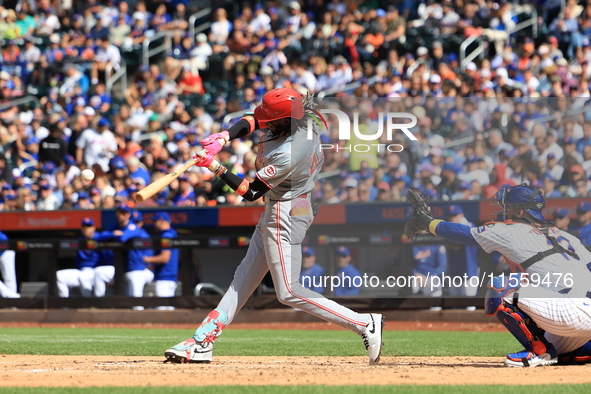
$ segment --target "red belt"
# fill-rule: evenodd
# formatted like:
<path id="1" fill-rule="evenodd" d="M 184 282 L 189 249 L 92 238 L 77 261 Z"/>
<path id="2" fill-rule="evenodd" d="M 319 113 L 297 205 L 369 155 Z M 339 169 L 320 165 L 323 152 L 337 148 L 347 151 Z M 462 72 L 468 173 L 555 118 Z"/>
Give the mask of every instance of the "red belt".
<path id="1" fill-rule="evenodd" d="M 301 195 L 295 198 L 307 198 L 309 194 L 310 193 L 306 193 L 306 194 Z M 284 201 L 282 200 L 276 200 L 268 199 L 268 201 Z M 288 201 L 290 200 L 285 200 Z M 266 197 L 265 195 L 264 197 Z"/>

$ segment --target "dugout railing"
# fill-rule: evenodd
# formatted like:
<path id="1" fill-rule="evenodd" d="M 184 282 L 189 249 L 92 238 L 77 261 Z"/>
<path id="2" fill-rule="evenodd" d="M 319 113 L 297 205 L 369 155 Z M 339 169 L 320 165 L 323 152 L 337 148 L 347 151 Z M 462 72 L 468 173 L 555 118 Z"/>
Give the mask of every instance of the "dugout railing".
<path id="1" fill-rule="evenodd" d="M 246 252 L 245 237 L 240 235 L 217 237 L 211 235 L 187 236 L 176 239 L 149 238 L 133 239 L 125 243 L 109 241 L 103 242 L 73 238 L 38 239 L 24 238 L 0 242 L 0 250 L 15 250 L 19 256 L 35 253 L 35 264 L 42 264 L 46 270 L 47 292 L 41 296 L 24 296 L 18 299 L 0 298 L 0 308 L 68 309 L 91 308 L 131 308 L 138 305 L 148 308 L 162 306 L 171 306 L 177 308 L 214 308 L 222 297 L 216 292 L 195 297 L 195 284 L 190 279 L 194 277 L 193 254 L 195 250 L 227 248 L 237 248 L 237 256 Z M 124 288 L 126 261 L 126 249 L 158 249 L 163 248 L 178 248 L 180 252 L 179 277 L 182 284 L 182 294 L 171 298 L 150 297 L 135 298 L 124 296 Z M 56 271 L 61 268 L 58 263 L 60 254 L 67 252 L 74 252 L 80 249 L 89 249 L 93 250 L 110 249 L 114 254 L 115 277 L 107 296 L 99 298 L 74 296 L 69 298 L 61 298 L 57 296 Z M 479 297 L 471 298 L 428 298 L 406 294 L 399 294 L 395 297 L 385 294 L 362 293 L 355 297 L 339 297 L 339 302 L 357 310 L 380 309 L 426 309 L 436 307 L 445 309 L 460 308 L 474 305 L 481 306 L 483 301 Z M 244 307 L 252 309 L 282 308 L 271 287 L 262 284 Z M 322 239 L 322 231 L 310 234 L 309 243 L 320 251 L 325 248 L 326 259 L 331 260 L 334 246 L 319 244 L 318 239 Z M 411 243 L 402 244 L 396 241 L 401 264 L 408 266 L 408 253 Z M 369 234 L 367 238 L 354 240 L 361 247 L 369 248 L 371 242 Z M 434 237 L 425 236 L 416 242 L 422 243 L 442 243 Z M 390 234 L 383 233 L 386 238 L 402 239 L 400 233 Z M 336 239 L 345 240 L 351 236 L 336 233 Z M 214 261 L 207 261 L 210 266 L 222 263 Z M 222 266 L 221 270 L 228 270 L 228 266 Z M 332 299 L 330 291 L 327 296 Z M 20 282 L 22 290 L 24 282 Z M 238 264 L 240 260 L 232 262 Z"/>

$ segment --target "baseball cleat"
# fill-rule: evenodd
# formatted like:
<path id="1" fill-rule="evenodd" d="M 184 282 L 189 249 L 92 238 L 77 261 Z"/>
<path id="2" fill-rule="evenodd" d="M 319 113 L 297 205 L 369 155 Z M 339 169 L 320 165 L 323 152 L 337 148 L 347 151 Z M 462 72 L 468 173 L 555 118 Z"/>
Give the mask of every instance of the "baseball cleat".
<path id="1" fill-rule="evenodd" d="M 365 346 L 369 353 L 369 358 L 370 364 L 374 364 L 379 362 L 380 357 L 383 344 L 382 341 L 382 335 L 383 327 L 385 324 L 382 314 L 369 314 L 370 320 L 361 336 L 362 336 Z"/>
<path id="2" fill-rule="evenodd" d="M 558 363 L 558 359 L 556 355 L 552 355 L 549 353 L 545 353 L 541 355 L 537 355 L 534 353 L 525 350 L 516 353 L 508 354 L 504 364 L 507 367 L 530 367 L 543 366 L 550 365 Z"/>
<path id="3" fill-rule="evenodd" d="M 192 337 L 166 350 L 164 354 L 168 362 L 177 363 L 210 363 L 212 360 L 213 343 L 201 342 L 197 342 Z"/>

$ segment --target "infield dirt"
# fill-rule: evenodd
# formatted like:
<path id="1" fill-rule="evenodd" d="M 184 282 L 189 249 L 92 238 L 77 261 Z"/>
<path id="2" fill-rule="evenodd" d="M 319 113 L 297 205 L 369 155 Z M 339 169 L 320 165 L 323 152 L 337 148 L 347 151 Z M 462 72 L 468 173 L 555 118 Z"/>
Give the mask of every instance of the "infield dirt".
<path id="1" fill-rule="evenodd" d="M 303 385 L 318 384 L 329 385 L 410 384 L 421 385 L 444 384 L 473 384 L 510 383 L 495 381 L 494 377 L 500 373 L 504 376 L 507 370 L 502 364 L 502 358 L 470 357 L 384 357 L 379 365 L 369 365 L 366 357 L 234 357 L 228 356 L 216 357 L 211 364 L 177 364 L 163 363 L 163 357 L 57 356 L 0 355 L 0 386 L 15 387 L 81 387 L 104 386 L 177 386 L 230 385 Z M 591 376 L 586 366 L 552 366 L 527 369 L 512 370 L 511 384 L 591 383 Z"/>

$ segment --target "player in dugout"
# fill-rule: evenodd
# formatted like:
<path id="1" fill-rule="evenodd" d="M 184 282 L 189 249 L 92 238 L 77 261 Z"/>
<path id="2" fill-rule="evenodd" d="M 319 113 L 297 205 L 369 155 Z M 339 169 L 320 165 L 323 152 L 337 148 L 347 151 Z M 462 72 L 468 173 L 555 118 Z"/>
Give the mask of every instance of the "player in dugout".
<path id="1" fill-rule="evenodd" d="M 368 351 L 370 363 L 378 362 L 381 352 L 383 319 L 381 314 L 363 314 L 357 313 L 302 286 L 299 281 L 302 259 L 301 243 L 314 218 L 311 193 L 324 159 L 320 146 L 319 130 L 327 124 L 315 109 L 311 96 L 304 97 L 293 89 L 279 88 L 267 92 L 252 116 L 247 114 L 227 131 L 211 135 L 201 142 L 207 155 L 194 157 L 197 166 L 208 168 L 246 200 L 251 201 L 264 197 L 265 209 L 256 227 L 245 257 L 237 268 L 233 281 L 216 309 L 210 312 L 192 337 L 165 351 L 165 357 L 172 362 L 211 362 L 214 341 L 232 321 L 269 270 L 279 301 L 355 332 L 361 336 Z M 245 137 L 256 130 L 262 130 L 263 134 L 255 163 L 257 172 L 254 182 L 249 182 L 229 171 L 214 159 L 225 143 L 233 139 Z M 313 124 L 312 140 L 308 140 L 308 120 Z"/>
<path id="2" fill-rule="evenodd" d="M 493 198 L 493 202 L 502 208 L 495 221 L 476 227 L 434 219 L 426 203 L 412 189 L 406 194 L 415 207 L 414 215 L 405 226 L 405 234 L 411 239 L 419 233 L 426 231 L 450 241 L 483 248 L 486 253 L 499 252 L 509 264 L 513 272 L 509 276 L 501 275 L 490 278 L 485 301 L 485 313 L 498 319 L 524 347 L 524 351 L 508 354 L 504 364 L 508 367 L 532 367 L 556 364 L 586 363 L 591 361 L 591 272 L 587 265 L 591 258 L 591 254 L 576 237 L 558 228 L 544 218 L 542 211 L 546 204 L 541 191 L 522 183 L 523 185 L 501 188 Z"/>

